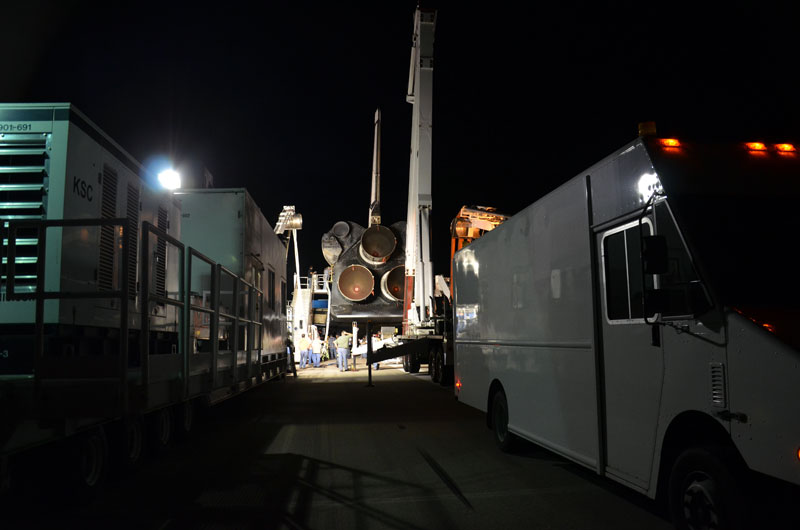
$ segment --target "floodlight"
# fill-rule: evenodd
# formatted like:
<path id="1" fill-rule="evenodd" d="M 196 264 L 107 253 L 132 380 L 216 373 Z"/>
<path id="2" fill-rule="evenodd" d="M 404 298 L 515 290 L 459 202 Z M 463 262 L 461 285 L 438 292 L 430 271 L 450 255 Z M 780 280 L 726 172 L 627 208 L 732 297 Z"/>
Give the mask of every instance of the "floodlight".
<path id="1" fill-rule="evenodd" d="M 160 183 L 165 189 L 172 190 L 177 189 L 181 187 L 181 178 L 179 173 L 173 169 L 167 169 L 162 171 L 158 175 L 158 179 Z"/>

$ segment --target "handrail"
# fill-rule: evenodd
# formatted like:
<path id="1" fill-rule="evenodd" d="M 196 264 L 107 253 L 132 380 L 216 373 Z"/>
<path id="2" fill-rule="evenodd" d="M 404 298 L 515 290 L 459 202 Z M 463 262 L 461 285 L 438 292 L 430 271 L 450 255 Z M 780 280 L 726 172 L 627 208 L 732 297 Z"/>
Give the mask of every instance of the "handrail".
<path id="1" fill-rule="evenodd" d="M 190 303 L 192 288 L 192 259 L 188 262 L 187 306 L 190 311 L 197 311 L 211 316 L 209 334 L 211 345 L 211 376 L 214 387 L 219 387 L 219 376 L 217 363 L 220 351 L 219 346 L 219 337 L 220 319 L 224 319 L 230 328 L 228 333 L 229 347 L 225 351 L 231 353 L 232 358 L 231 375 L 232 383 L 238 382 L 237 366 L 238 352 L 244 350 L 247 356 L 246 362 L 248 379 L 253 376 L 253 355 L 256 344 L 254 333 L 263 331 L 263 324 L 260 320 L 255 320 L 255 307 L 259 306 L 259 311 L 263 314 L 263 290 L 238 275 L 224 266 L 215 262 L 192 247 L 188 247 L 190 258 L 195 257 L 212 267 L 211 275 L 212 283 L 212 306 L 209 308 Z M 230 293 L 233 299 L 232 306 L 229 310 L 222 310 L 221 298 L 222 274 L 233 280 L 233 287 Z M 242 326 L 248 326 L 247 344 L 239 344 L 239 331 Z M 248 297 L 247 315 L 241 315 L 239 304 L 241 295 Z M 191 337 L 191 318 L 187 318 L 186 336 Z"/>
<path id="2" fill-rule="evenodd" d="M 23 300 L 35 298 L 35 344 L 33 356 L 34 384 L 34 395 L 37 403 L 41 402 L 41 365 L 44 354 L 44 308 L 45 300 L 56 299 L 91 299 L 102 298 L 120 299 L 120 316 L 119 385 L 119 399 L 123 413 L 128 413 L 130 406 L 127 379 L 127 373 L 129 357 L 129 284 L 128 279 L 129 253 L 132 246 L 130 224 L 129 218 L 112 218 L 108 219 L 79 219 L 59 220 L 25 219 L 8 221 L 8 256 L 6 274 L 6 300 Z M 97 292 L 85 292 L 45 291 L 45 284 L 47 241 L 47 228 L 82 227 L 102 227 L 104 226 L 121 227 L 123 240 L 121 262 L 122 260 L 120 283 L 122 288 L 118 290 Z M 37 232 L 37 272 L 35 293 L 26 292 L 25 296 L 15 293 L 15 266 L 17 231 L 24 228 L 35 228 Z"/>
<path id="3" fill-rule="evenodd" d="M 33 357 L 35 397 L 41 403 L 42 360 L 45 354 L 45 301 L 67 299 L 118 299 L 120 322 L 119 359 L 118 372 L 113 378 L 117 382 L 122 414 L 129 414 L 132 406 L 128 378 L 130 355 L 130 297 L 134 288 L 130 283 L 130 253 L 136 250 L 130 218 L 113 218 L 109 219 L 79 219 L 57 220 L 30 219 L 8 220 L 8 260 L 6 278 L 8 300 L 35 300 L 35 347 Z M 178 326 L 178 344 L 183 366 L 181 377 L 183 399 L 188 397 L 190 349 L 190 311 L 196 311 L 210 315 L 212 344 L 211 375 L 213 389 L 221 388 L 218 370 L 219 350 L 219 317 L 230 319 L 232 326 L 231 344 L 233 355 L 231 385 L 240 382 L 237 364 L 238 350 L 245 349 L 247 358 L 247 378 L 258 376 L 260 382 L 264 366 L 281 362 L 271 361 L 262 365 L 256 347 L 263 346 L 264 291 L 254 285 L 147 221 L 142 221 L 139 260 L 139 306 L 141 310 L 141 328 L 139 341 L 141 384 L 145 403 L 149 403 L 149 387 L 151 380 L 150 343 L 151 305 L 156 303 L 175 307 L 179 311 Z M 122 227 L 121 262 L 117 281 L 121 288 L 115 290 L 78 292 L 72 291 L 45 291 L 47 231 L 51 228 L 99 227 Z M 151 236 L 176 248 L 179 260 L 178 291 L 171 296 L 152 292 Z M 35 229 L 37 235 L 36 292 L 15 292 L 15 258 L 19 242 L 17 236 L 22 229 Z M 192 290 L 191 274 L 193 257 L 211 266 L 211 307 L 205 307 L 192 303 Z M 234 315 L 220 310 L 220 276 L 224 273 L 233 279 Z M 239 329 L 245 325 L 248 330 L 246 342 L 240 344 Z M 239 304 L 241 297 L 248 297 L 247 312 L 241 311 Z M 254 374 L 255 355 L 258 355 L 259 373 Z"/>
<path id="4" fill-rule="evenodd" d="M 178 331 L 178 350 L 184 352 L 187 343 L 185 334 L 186 324 L 186 314 L 184 302 L 185 294 L 184 268 L 185 264 L 185 245 L 180 241 L 148 221 L 143 221 L 141 230 L 140 277 L 141 336 L 140 345 L 142 381 L 146 402 L 149 396 L 150 370 L 149 348 L 150 344 L 150 302 L 154 301 L 179 307 L 180 313 Z M 179 267 L 178 276 L 179 294 L 177 300 L 166 297 L 150 292 L 150 233 L 179 249 Z M 185 395 L 188 390 L 188 356 L 183 353 L 183 373 L 182 391 Z"/>

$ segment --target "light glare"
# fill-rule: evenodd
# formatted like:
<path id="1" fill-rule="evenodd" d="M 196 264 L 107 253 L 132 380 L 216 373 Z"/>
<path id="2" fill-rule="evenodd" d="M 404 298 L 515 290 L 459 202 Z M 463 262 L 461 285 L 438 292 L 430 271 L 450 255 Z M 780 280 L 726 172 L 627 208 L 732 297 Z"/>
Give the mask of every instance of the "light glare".
<path id="1" fill-rule="evenodd" d="M 163 171 L 158 174 L 158 179 L 161 185 L 166 189 L 172 190 L 177 189 L 181 187 L 181 181 L 180 174 L 176 171 L 172 169 L 168 169 Z"/>
<path id="2" fill-rule="evenodd" d="M 653 173 L 646 173 L 641 176 L 638 182 L 637 187 L 641 202 L 643 203 L 647 202 L 654 193 L 659 194 L 664 192 L 657 174 Z"/>
<path id="3" fill-rule="evenodd" d="M 750 142 L 746 143 L 747 148 L 752 151 L 766 151 L 766 146 L 764 143 L 758 142 Z"/>

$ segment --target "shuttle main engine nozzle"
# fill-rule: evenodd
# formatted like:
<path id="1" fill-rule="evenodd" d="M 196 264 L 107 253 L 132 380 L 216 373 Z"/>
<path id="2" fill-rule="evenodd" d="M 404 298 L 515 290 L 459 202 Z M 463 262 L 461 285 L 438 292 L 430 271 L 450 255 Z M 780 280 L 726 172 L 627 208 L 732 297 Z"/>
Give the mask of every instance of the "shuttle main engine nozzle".
<path id="1" fill-rule="evenodd" d="M 385 263 L 394 251 L 398 240 L 389 228 L 377 224 L 371 226 L 363 233 L 360 244 L 359 251 L 359 256 L 371 265 L 379 265 Z"/>
<path id="2" fill-rule="evenodd" d="M 381 291 L 386 298 L 392 301 L 403 301 L 403 292 L 405 281 L 405 269 L 404 265 L 400 265 L 385 273 L 381 279 Z"/>
<path id="3" fill-rule="evenodd" d="M 371 295 L 374 287 L 374 278 L 370 270 L 361 265 L 355 264 L 349 266 L 340 273 L 337 284 L 339 290 L 346 299 L 355 302 L 363 301 Z"/>

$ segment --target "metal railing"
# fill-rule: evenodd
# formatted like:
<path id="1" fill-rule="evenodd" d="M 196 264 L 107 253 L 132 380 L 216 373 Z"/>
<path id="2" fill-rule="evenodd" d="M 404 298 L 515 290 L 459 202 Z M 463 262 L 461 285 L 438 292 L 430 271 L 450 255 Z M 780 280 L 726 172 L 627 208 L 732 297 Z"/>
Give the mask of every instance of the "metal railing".
<path id="1" fill-rule="evenodd" d="M 128 303 L 129 285 L 127 279 L 128 257 L 132 244 L 130 237 L 129 222 L 127 218 L 106 219 L 48 220 L 17 220 L 9 222 L 6 297 L 9 301 L 35 299 L 35 340 L 33 356 L 34 390 L 37 403 L 41 401 L 41 385 L 43 370 L 45 344 L 44 333 L 44 308 L 46 300 L 85 299 L 118 299 L 120 308 L 120 338 L 120 344 L 118 364 L 118 372 L 114 378 L 119 381 L 119 398 L 123 411 L 127 411 L 129 402 L 128 397 L 127 370 L 129 354 L 128 347 L 129 310 Z M 46 291 L 45 264 L 47 260 L 47 230 L 51 228 L 82 227 L 104 227 L 102 226 L 122 227 L 122 265 L 120 289 L 109 291 Z M 36 287 L 34 292 L 16 293 L 15 288 L 15 275 L 17 236 L 18 229 L 36 229 L 37 235 Z"/>
<path id="2" fill-rule="evenodd" d="M 178 331 L 178 352 L 184 352 L 186 348 L 185 331 L 185 318 L 184 270 L 185 248 L 183 243 L 147 221 L 142 221 L 140 259 L 140 304 L 142 317 L 141 322 L 141 338 L 140 343 L 142 378 L 142 384 L 146 389 L 150 382 L 150 303 L 154 302 L 175 307 L 180 311 Z M 177 299 L 158 293 L 151 292 L 150 285 L 150 234 L 155 235 L 157 239 L 162 239 L 166 244 L 171 245 L 179 249 L 179 277 L 178 281 L 179 291 Z M 184 392 L 186 392 L 187 377 L 184 370 L 183 384 Z M 184 369 L 187 363 L 184 358 Z"/>
<path id="3" fill-rule="evenodd" d="M 247 378 L 261 377 L 261 373 L 253 374 L 254 359 L 253 355 L 262 350 L 263 342 L 264 294 L 260 288 L 247 282 L 236 274 L 189 246 L 188 276 L 189 280 L 187 292 L 190 311 L 209 315 L 209 339 L 211 346 L 210 372 L 213 388 L 221 387 L 219 371 L 219 354 L 231 352 L 231 375 L 229 383 L 234 384 L 239 382 L 238 372 L 238 352 L 243 349 L 246 353 Z M 193 258 L 197 258 L 210 267 L 210 283 L 211 303 L 209 307 L 192 303 L 191 296 L 193 292 Z M 228 278 L 232 283 L 231 293 L 232 297 L 229 310 L 225 311 L 221 301 L 223 278 Z M 220 317 L 230 322 L 231 329 L 228 334 L 228 350 L 220 350 Z M 246 344 L 239 344 L 241 327 L 246 327 Z M 190 328 L 195 320 L 189 317 L 186 337 L 192 336 Z M 247 304 L 242 304 L 243 292 Z"/>
<path id="4" fill-rule="evenodd" d="M 130 294 L 136 287 L 129 285 L 129 253 L 134 251 L 136 243 L 127 218 L 107 219 L 45 220 L 10 220 L 6 244 L 8 249 L 6 277 L 8 301 L 35 301 L 35 340 L 33 356 L 34 391 L 37 403 L 41 402 L 42 379 L 67 379 L 113 382 L 119 399 L 119 413 L 131 413 L 130 387 L 128 382 L 130 357 Z M 141 310 L 141 330 L 139 337 L 141 392 L 147 408 L 152 364 L 150 346 L 152 309 L 155 304 L 174 307 L 177 312 L 177 354 L 181 355 L 181 369 L 168 374 L 169 379 L 180 379 L 182 399 L 189 398 L 190 359 L 191 311 L 208 315 L 210 320 L 209 337 L 212 341 L 210 369 L 212 390 L 221 388 L 226 383 L 219 380 L 219 345 L 220 317 L 230 322 L 231 377 L 229 383 L 234 385 L 257 376 L 260 382 L 266 368 L 272 376 L 274 367 L 284 366 L 276 374 L 285 373 L 285 351 L 278 359 L 263 363 L 259 352 L 263 349 L 264 307 L 263 291 L 191 247 L 187 247 L 180 241 L 145 220 L 141 228 L 141 244 L 139 256 L 139 306 Z M 103 372 L 111 365 L 105 362 L 99 371 L 93 368 L 89 374 L 80 373 L 79 366 L 67 377 L 42 369 L 46 361 L 45 302 L 49 300 L 72 300 L 111 299 L 119 302 L 119 353 L 113 371 Z M 101 227 L 121 227 L 121 252 L 119 276 L 115 283 L 120 289 L 85 291 L 46 291 L 47 229 Z M 153 292 L 151 268 L 151 237 L 177 249 L 178 265 L 178 291 L 174 294 Z M 17 249 L 21 239 L 16 236 L 23 229 L 37 234 L 36 286 L 34 291 L 17 292 L 16 287 L 15 269 Z M 211 302 L 209 307 L 192 303 L 192 257 L 205 262 L 211 269 Z M 223 308 L 220 290 L 223 277 L 233 284 L 231 308 Z M 239 373 L 237 360 L 240 348 L 246 353 L 246 373 Z M 259 355 L 259 372 L 254 374 L 254 355 Z M 246 329 L 245 342 L 239 345 L 241 328 Z"/>

